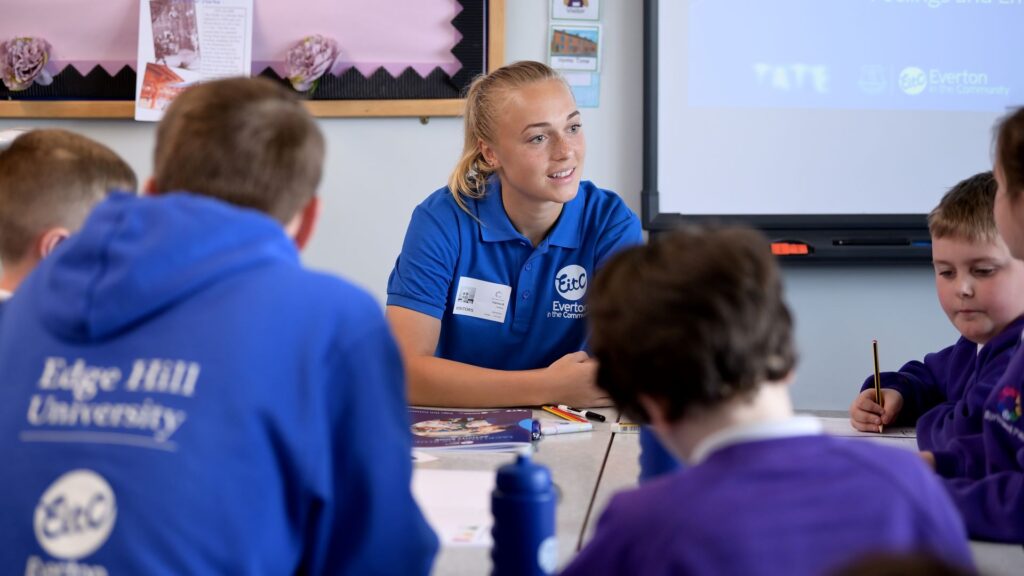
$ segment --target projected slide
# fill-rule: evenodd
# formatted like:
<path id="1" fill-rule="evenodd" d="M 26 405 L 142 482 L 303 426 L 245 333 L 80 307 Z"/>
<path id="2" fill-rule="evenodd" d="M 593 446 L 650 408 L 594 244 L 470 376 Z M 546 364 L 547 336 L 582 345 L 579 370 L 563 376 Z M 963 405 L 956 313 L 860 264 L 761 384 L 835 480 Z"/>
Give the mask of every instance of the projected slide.
<path id="1" fill-rule="evenodd" d="M 688 100 L 691 106 L 759 106 L 882 109 L 1001 110 L 1024 95 L 1024 68 L 1016 51 L 1005 40 L 1020 36 L 1022 0 L 705 0 L 691 2 L 686 35 L 689 58 Z"/>
<path id="2" fill-rule="evenodd" d="M 693 215 L 918 215 L 930 212 L 944 192 L 961 179 L 991 167 L 992 124 L 1011 107 L 1024 105 L 1024 68 L 1019 55 L 1020 31 L 1024 23 L 1024 0 L 660 0 L 657 21 L 657 178 L 659 213 Z"/>

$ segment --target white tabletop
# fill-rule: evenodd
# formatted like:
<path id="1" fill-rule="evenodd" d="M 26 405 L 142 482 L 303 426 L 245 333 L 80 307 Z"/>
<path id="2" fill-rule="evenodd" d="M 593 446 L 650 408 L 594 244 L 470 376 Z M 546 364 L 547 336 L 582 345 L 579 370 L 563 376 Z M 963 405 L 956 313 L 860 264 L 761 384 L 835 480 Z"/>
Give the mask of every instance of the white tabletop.
<path id="1" fill-rule="evenodd" d="M 608 423 L 595 423 L 595 431 L 546 437 L 536 444 L 535 460 L 549 467 L 560 496 L 557 511 L 557 535 L 559 543 L 559 566 L 563 567 L 591 537 L 597 522 L 613 494 L 619 491 L 636 487 L 639 473 L 639 435 L 634 433 L 611 434 Z M 432 573 L 439 576 L 489 573 L 491 566 L 489 547 L 463 547 L 443 546 L 439 552 Z M 1019 574 L 1024 562 L 1024 549 L 1020 546 L 971 541 L 971 546 L 978 569 L 983 573 L 992 576 Z M 438 459 L 416 464 L 416 470 L 457 470 L 494 471 L 515 458 L 512 453 L 474 453 L 442 452 L 431 454 Z M 916 451 L 916 439 L 905 430 L 893 430 L 891 435 L 852 436 L 892 445 Z M 617 418 L 614 409 L 597 410 L 607 416 L 609 423 Z M 539 410 L 533 413 L 540 420 L 555 420 L 553 416 Z M 839 418 L 842 412 L 814 412 L 818 416 Z M 479 512 L 489 518 L 489 508 Z"/>
<path id="2" fill-rule="evenodd" d="M 564 566 L 577 552 L 590 507 L 612 439 L 608 423 L 593 422 L 595 431 L 547 436 L 535 444 L 534 460 L 549 467 L 559 496 L 556 531 L 559 545 L 559 567 Z M 489 573 L 491 565 L 490 548 L 443 546 L 439 552 L 432 573 L 436 575 L 481 574 Z M 514 460 L 514 454 L 486 452 L 432 452 L 438 459 L 415 464 L 415 469 L 470 470 L 482 470 L 495 471 L 501 466 Z M 556 417 L 536 409 L 533 416 L 542 421 L 557 421 Z M 615 420 L 616 412 L 612 409 L 598 409 L 610 422 Z"/>

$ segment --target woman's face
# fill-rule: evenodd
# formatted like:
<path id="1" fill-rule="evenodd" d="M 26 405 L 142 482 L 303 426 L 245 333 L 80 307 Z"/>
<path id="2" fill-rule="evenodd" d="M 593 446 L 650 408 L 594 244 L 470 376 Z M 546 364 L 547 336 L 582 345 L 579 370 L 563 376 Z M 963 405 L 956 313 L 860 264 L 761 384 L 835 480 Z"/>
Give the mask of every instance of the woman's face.
<path id="1" fill-rule="evenodd" d="M 494 142 L 480 142 L 485 159 L 497 171 L 502 181 L 504 197 L 518 204 L 566 203 L 574 198 L 577 192 L 585 157 L 586 146 L 580 116 L 571 93 L 562 81 L 552 79 L 529 84 L 508 92 L 504 105 L 497 120 Z"/>
<path id="2" fill-rule="evenodd" d="M 1024 260 L 1024 203 L 1018 194 L 1017 200 L 1011 200 L 1007 193 L 1006 179 L 998 160 L 993 167 L 994 175 L 998 185 L 995 201 L 994 215 L 998 231 L 1005 242 L 1014 258 Z"/>

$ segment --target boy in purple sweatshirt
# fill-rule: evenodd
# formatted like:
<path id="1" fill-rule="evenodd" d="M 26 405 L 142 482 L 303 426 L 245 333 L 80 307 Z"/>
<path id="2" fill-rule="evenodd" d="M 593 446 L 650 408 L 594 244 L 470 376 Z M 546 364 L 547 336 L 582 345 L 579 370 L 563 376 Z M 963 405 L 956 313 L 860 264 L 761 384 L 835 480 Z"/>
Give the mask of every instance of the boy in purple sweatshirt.
<path id="1" fill-rule="evenodd" d="M 850 408 L 851 425 L 861 431 L 878 432 L 883 425 L 916 425 L 919 449 L 933 453 L 937 471 L 948 476 L 979 476 L 983 468 L 981 443 L 983 405 L 1006 368 L 1024 327 L 1024 263 L 1012 257 L 1009 249 L 998 233 L 993 216 L 996 183 L 991 172 L 984 172 L 960 182 L 947 193 L 928 217 L 932 243 L 936 288 L 941 307 L 962 336 L 954 345 L 925 356 L 924 360 L 907 362 L 898 372 L 881 373 L 884 408 L 876 403 L 872 376 L 868 377 Z"/>
<path id="2" fill-rule="evenodd" d="M 791 316 L 783 301 L 781 281 L 765 237 L 748 229 L 680 231 L 666 238 L 619 254 L 598 274 L 589 307 L 593 350 L 599 361 L 598 383 L 631 420 L 648 423 L 663 445 L 690 465 L 680 471 L 657 477 L 641 487 L 615 496 L 600 519 L 594 538 L 566 570 L 563 575 L 611 574 L 824 574 L 870 552 L 925 552 L 957 565 L 972 565 L 962 522 L 942 486 L 916 454 L 872 443 L 826 436 L 816 419 L 795 417 L 788 392 L 795 364 Z"/>
<path id="3" fill-rule="evenodd" d="M 1024 388 L 1024 348 L 1018 347 L 1008 367 L 984 405 L 982 436 L 983 453 L 980 457 L 983 467 L 983 476 L 953 478 L 946 481 L 955 502 L 960 509 L 972 538 L 1024 544 L 1024 422 L 1021 399 Z M 1024 163 L 1024 108 L 1006 116 L 997 127 L 995 173 L 998 186 L 995 202 L 995 219 L 1000 233 L 1015 258 L 1024 258 Z"/>

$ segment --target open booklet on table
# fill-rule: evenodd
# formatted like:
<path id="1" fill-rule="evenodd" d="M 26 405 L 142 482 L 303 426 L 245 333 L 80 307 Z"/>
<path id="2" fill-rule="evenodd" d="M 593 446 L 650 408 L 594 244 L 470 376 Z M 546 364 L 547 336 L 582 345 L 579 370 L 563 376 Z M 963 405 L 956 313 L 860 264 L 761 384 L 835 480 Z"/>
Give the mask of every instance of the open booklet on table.
<path id="1" fill-rule="evenodd" d="M 414 450 L 431 450 L 435 451 L 452 450 L 515 451 L 526 449 L 530 446 L 534 427 L 531 409 L 453 410 L 422 408 L 410 408 Z"/>

